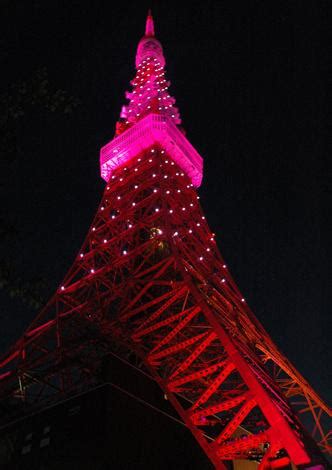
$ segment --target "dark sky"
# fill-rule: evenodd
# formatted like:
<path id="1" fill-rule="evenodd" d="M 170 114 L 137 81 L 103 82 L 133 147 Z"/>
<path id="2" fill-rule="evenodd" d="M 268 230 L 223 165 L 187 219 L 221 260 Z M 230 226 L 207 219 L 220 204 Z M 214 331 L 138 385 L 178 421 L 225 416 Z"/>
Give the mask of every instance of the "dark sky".
<path id="1" fill-rule="evenodd" d="M 218 245 L 245 298 L 281 349 L 324 398 L 328 400 L 331 381 L 331 323 L 328 308 L 328 232 L 326 133 L 326 45 L 324 36 L 327 1 L 245 1 L 139 2 L 27 0 L 2 1 L 0 7 L 1 94 L 10 91 L 13 84 L 31 78 L 40 68 L 46 68 L 51 89 L 62 89 L 81 102 L 70 114 L 47 111 L 40 105 L 29 105 L 13 128 L 18 151 L 1 162 L 1 217 L 16 228 L 17 234 L 1 245 L 1 258 L 8 259 L 18 277 L 28 281 L 41 276 L 46 282 L 48 295 L 57 287 L 80 247 L 102 194 L 104 183 L 99 176 L 99 149 L 113 137 L 115 123 L 134 72 L 134 57 L 137 44 L 143 33 L 147 8 L 152 5 L 157 35 L 164 47 L 171 94 L 176 97 L 188 138 L 204 158 L 205 170 L 203 184 L 199 191 L 208 222 L 217 235 Z M 0 351 L 4 351 L 21 333 L 37 312 L 17 299 L 11 299 L 3 289 L 0 293 Z"/>

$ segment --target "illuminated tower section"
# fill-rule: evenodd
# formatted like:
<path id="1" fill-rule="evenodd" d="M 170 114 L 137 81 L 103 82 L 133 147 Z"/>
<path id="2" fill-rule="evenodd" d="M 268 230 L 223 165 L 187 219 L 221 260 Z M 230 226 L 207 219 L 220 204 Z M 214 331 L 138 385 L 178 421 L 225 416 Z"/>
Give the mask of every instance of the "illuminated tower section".
<path id="1" fill-rule="evenodd" d="M 135 77 L 132 81 L 133 90 L 125 94 L 130 103 L 122 108 L 121 116 L 116 128 L 117 137 L 108 144 L 102 148 L 100 160 L 102 177 L 108 182 L 116 168 L 129 161 L 139 153 L 143 152 L 155 143 L 159 143 L 176 164 L 188 175 L 195 187 L 201 185 L 202 175 L 202 159 L 186 138 L 179 128 L 181 121 L 178 110 L 174 105 L 176 100 L 169 94 L 168 88 L 170 84 L 165 77 L 165 60 L 161 43 L 154 37 L 154 26 L 151 14 L 149 13 L 146 24 L 145 35 L 139 43 L 136 56 L 136 66 L 137 72 Z"/>
<path id="2" fill-rule="evenodd" d="M 286 468 L 291 464 L 305 468 L 328 468 L 321 451 L 331 452 L 331 434 L 324 428 L 331 411 L 296 369 L 279 350 L 251 311 L 232 278 L 215 242 L 200 205 L 196 189 L 202 181 L 202 159 L 184 135 L 178 110 L 169 92 L 164 70 L 165 61 L 161 44 L 155 37 L 153 21 L 150 13 L 147 19 L 145 35 L 139 43 L 136 58 L 136 71 L 127 105 L 123 107 L 113 140 L 102 148 L 100 157 L 101 175 L 107 182 L 101 203 L 85 240 L 70 270 L 54 295 L 20 339 L 0 361 L 0 412 L 7 421 L 31 410 L 88 388 L 99 383 L 101 365 L 116 345 L 135 354 L 145 372 L 153 378 L 216 468 L 226 469 L 226 461 L 252 461 L 262 469 Z M 305 416 L 317 445 L 298 419 L 298 415 Z"/>

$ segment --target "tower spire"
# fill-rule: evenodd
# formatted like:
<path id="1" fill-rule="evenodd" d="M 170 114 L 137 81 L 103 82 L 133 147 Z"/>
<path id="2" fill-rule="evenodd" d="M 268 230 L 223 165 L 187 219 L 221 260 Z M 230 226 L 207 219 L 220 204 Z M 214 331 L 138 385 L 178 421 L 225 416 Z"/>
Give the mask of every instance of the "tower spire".
<path id="1" fill-rule="evenodd" d="M 165 76 L 165 60 L 161 43 L 155 36 L 153 17 L 150 8 L 147 15 L 144 35 L 140 40 L 138 44 L 136 56 L 136 77 L 130 82 L 133 88 L 131 92 L 126 92 L 126 97 L 130 102 L 122 107 L 120 118 L 116 126 L 116 135 L 120 134 L 149 114 L 157 114 L 169 119 L 176 125 L 180 125 L 181 121 L 178 109 L 175 105 L 175 99 L 170 95 L 168 90 L 170 83 Z"/>
<path id="2" fill-rule="evenodd" d="M 159 62 L 161 66 L 165 66 L 165 59 L 163 55 L 163 49 L 161 44 L 155 36 L 154 21 L 152 16 L 151 9 L 149 9 L 146 21 L 145 28 L 145 34 L 139 42 L 137 49 L 136 60 L 136 68 L 138 68 L 142 61 L 148 58 L 155 58 Z"/>
<path id="3" fill-rule="evenodd" d="M 155 36 L 154 27 L 154 23 L 152 15 L 151 9 L 149 9 L 146 21 L 145 34 L 146 37 L 153 37 Z"/>

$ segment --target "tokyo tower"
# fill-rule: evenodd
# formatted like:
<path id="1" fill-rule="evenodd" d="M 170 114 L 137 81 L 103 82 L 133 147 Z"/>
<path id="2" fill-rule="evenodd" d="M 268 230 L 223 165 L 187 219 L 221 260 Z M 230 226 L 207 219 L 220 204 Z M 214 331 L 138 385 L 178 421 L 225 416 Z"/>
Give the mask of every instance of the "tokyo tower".
<path id="1" fill-rule="evenodd" d="M 250 309 L 235 283 L 220 253 L 202 210 L 196 190 L 202 182 L 203 160 L 187 139 L 165 75 L 165 61 L 162 46 L 155 36 L 153 19 L 149 11 L 144 36 L 139 42 L 136 57 L 136 74 L 126 95 L 128 102 L 121 111 L 114 138 L 101 149 L 100 160 L 101 176 L 106 182 L 104 193 L 86 238 L 71 268 L 53 296 L 20 338 L 0 360 L 0 415 L 1 426 L 101 383 L 100 370 L 110 351 L 134 354 L 141 369 L 152 377 L 216 469 L 227 469 L 232 461 L 234 468 L 244 461 L 252 461 L 260 469 L 297 468 L 322 470 L 329 467 L 325 456 L 332 455 L 332 434 L 328 427 L 331 410 L 277 347 Z"/>

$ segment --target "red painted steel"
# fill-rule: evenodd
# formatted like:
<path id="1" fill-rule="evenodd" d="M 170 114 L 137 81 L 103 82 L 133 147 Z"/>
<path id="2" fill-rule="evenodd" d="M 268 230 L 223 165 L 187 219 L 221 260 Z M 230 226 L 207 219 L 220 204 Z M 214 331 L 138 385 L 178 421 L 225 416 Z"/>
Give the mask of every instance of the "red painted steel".
<path id="1" fill-rule="evenodd" d="M 6 421 L 98 383 L 103 360 L 117 344 L 134 352 L 159 385 L 216 468 L 225 468 L 224 460 L 244 459 L 260 462 L 260 468 L 281 468 L 291 463 L 305 466 L 320 462 L 321 454 L 312 443 L 298 417 L 302 415 L 311 419 L 313 436 L 322 452 L 331 453 L 331 433 L 326 431 L 325 420 L 332 412 L 278 349 L 247 305 L 232 278 L 220 254 L 201 208 L 190 175 L 185 174 L 161 143 L 156 142 L 113 169 L 94 220 L 85 241 L 72 266 L 56 293 L 14 346 L 0 361 L 0 397 L 2 420 Z"/>

